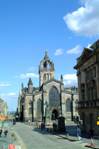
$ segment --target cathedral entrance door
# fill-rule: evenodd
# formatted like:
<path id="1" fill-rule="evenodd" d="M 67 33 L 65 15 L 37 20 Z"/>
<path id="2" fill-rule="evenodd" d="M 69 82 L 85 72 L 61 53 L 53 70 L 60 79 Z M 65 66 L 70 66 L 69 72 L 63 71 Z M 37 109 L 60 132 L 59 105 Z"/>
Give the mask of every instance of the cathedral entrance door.
<path id="1" fill-rule="evenodd" d="M 58 117 L 59 115 L 57 110 L 55 108 L 52 112 L 52 118 L 50 119 L 54 120 L 58 119 Z"/>

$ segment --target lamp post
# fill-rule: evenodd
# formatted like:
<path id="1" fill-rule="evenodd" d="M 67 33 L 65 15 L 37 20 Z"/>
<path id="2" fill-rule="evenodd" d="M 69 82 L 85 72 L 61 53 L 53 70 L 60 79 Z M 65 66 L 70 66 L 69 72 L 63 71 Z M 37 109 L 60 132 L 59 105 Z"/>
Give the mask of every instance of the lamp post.
<path id="1" fill-rule="evenodd" d="M 71 120 L 72 122 L 74 118 L 72 117 L 74 117 L 73 108 L 73 103 L 74 97 L 73 99 L 74 94 L 72 89 L 71 91 Z"/>
<path id="2" fill-rule="evenodd" d="M 43 88 L 43 85 L 42 88 L 42 101 L 41 105 L 42 117 L 42 122 L 46 123 L 45 122 L 45 118 L 44 107 L 44 93 L 48 94 L 47 93 Z"/>
<path id="3" fill-rule="evenodd" d="M 42 122 L 44 122 L 44 94 L 43 96 L 44 92 L 43 87 L 42 89 L 42 101 L 41 105 L 42 117 Z"/>
<path id="4" fill-rule="evenodd" d="M 61 82 L 60 84 L 60 116 L 62 116 L 62 93 L 61 86 Z"/>
<path id="5" fill-rule="evenodd" d="M 71 93 L 71 119 L 73 122 L 73 93 Z"/>
<path id="6" fill-rule="evenodd" d="M 32 114 L 32 122 L 34 122 L 34 94 L 33 94 L 31 102 Z"/>
<path id="7" fill-rule="evenodd" d="M 23 122 L 25 119 L 24 108 L 25 110 L 24 105 L 25 107 L 24 99 L 25 98 L 22 98 L 21 105 L 21 121 Z"/>

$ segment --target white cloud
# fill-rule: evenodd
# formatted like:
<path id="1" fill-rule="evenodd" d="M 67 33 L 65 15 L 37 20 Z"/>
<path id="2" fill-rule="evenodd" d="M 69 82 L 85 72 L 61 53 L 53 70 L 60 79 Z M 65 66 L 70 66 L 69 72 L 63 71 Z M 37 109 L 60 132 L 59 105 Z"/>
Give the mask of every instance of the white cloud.
<path id="1" fill-rule="evenodd" d="M 89 44 L 88 43 L 87 48 L 91 48 L 89 47 L 93 44 Z"/>
<path id="2" fill-rule="evenodd" d="M 65 74 L 63 77 L 64 82 L 65 86 L 70 86 L 68 87 L 73 86 L 77 86 L 77 78 L 76 74 Z"/>
<path id="3" fill-rule="evenodd" d="M 21 79 L 34 78 L 38 78 L 38 74 L 29 72 L 30 73 L 26 73 L 20 74 L 19 78 Z"/>
<path id="4" fill-rule="evenodd" d="M 74 11 L 65 15 L 63 18 L 65 22 L 69 29 L 77 33 L 88 36 L 99 35 L 99 0 L 82 0 L 82 2 L 83 2 L 81 7 Z"/>
<path id="5" fill-rule="evenodd" d="M 14 92 L 11 92 L 6 95 L 8 96 L 16 96 L 18 95 Z"/>
<path id="6" fill-rule="evenodd" d="M 74 48 L 67 50 L 67 54 L 77 54 L 81 53 L 81 49 L 80 45 L 75 46 Z"/>
<path id="7" fill-rule="evenodd" d="M 9 83 L 2 83 L 4 82 L 0 83 L 0 87 L 8 87 L 12 85 Z"/>
<path id="8" fill-rule="evenodd" d="M 7 93 L 0 93 L 0 95 L 2 98 L 13 97 L 17 97 L 17 94 L 14 92 L 11 92 Z"/>
<path id="9" fill-rule="evenodd" d="M 63 54 L 63 49 L 59 48 L 61 49 L 57 49 L 54 54 L 56 56 L 64 55 Z"/>

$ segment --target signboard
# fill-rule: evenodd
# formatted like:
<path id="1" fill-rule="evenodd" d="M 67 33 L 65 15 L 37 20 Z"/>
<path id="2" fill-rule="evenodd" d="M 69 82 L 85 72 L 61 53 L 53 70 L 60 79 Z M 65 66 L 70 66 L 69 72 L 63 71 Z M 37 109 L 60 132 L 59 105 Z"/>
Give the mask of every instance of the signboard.
<path id="1" fill-rule="evenodd" d="M 99 121 L 97 121 L 97 126 L 99 126 Z"/>

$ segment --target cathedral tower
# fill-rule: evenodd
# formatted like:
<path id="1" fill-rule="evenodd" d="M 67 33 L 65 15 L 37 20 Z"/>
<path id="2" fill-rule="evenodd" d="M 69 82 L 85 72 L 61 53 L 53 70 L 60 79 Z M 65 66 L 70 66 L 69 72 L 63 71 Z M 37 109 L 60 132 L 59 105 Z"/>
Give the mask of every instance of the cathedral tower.
<path id="1" fill-rule="evenodd" d="M 49 58 L 47 52 L 45 52 L 45 56 L 44 57 L 41 61 L 39 67 L 39 86 L 40 86 L 44 83 L 52 79 L 54 79 L 54 64 Z"/>

